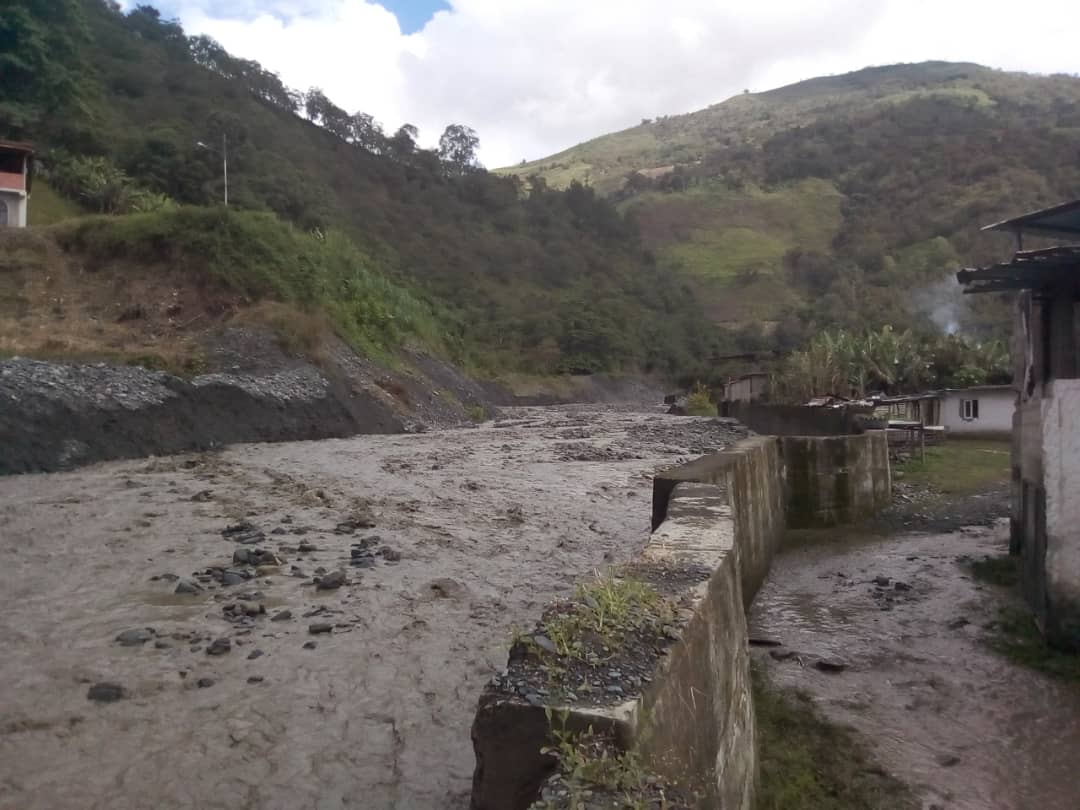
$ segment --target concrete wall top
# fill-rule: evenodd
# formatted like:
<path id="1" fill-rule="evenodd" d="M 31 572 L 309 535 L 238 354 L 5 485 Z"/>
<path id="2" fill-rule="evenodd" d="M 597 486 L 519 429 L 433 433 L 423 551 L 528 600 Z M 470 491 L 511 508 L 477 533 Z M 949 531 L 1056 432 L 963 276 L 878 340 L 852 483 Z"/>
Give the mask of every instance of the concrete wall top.
<path id="1" fill-rule="evenodd" d="M 873 421 L 868 412 L 855 408 L 837 408 L 766 404 L 754 402 L 722 402 L 719 407 L 722 416 L 736 419 L 758 434 L 776 436 L 832 436 L 858 434 L 864 432 L 867 423 Z"/>

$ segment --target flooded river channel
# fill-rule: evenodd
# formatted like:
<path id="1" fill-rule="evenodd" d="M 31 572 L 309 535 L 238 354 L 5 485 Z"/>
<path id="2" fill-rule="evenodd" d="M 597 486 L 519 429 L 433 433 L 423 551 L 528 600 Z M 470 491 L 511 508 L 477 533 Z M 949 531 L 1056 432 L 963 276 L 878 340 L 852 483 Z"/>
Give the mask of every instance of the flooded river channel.
<path id="1" fill-rule="evenodd" d="M 647 539 L 654 468 L 731 444 L 742 429 L 712 420 L 586 407 L 516 410 L 479 428 L 313 442 L 239 446 L 220 453 L 101 464 L 73 472 L 0 478 L 0 808 L 8 810 L 191 808 L 345 808 L 429 810 L 466 807 L 474 760 L 468 731 L 482 685 L 503 666 L 511 632 L 536 620 L 544 603 L 570 590 L 593 570 L 630 557 Z"/>

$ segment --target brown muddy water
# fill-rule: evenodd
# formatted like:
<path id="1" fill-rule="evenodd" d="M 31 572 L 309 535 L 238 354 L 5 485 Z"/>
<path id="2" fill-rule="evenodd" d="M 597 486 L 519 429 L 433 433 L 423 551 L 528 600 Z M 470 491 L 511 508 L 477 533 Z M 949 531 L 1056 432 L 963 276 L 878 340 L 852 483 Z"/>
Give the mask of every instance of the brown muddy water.
<path id="1" fill-rule="evenodd" d="M 0 809 L 161 808 L 465 808 L 474 762 L 468 730 L 483 682 L 502 668 L 513 627 L 532 625 L 546 602 L 569 591 L 593 570 L 630 557 L 647 539 L 653 469 L 731 443 L 736 431 L 720 422 L 596 408 L 533 408 L 508 412 L 512 417 L 474 429 L 231 448 L 221 453 L 102 464 L 74 472 L 0 478 Z M 187 577 L 212 565 L 228 565 L 237 546 L 220 532 L 244 518 L 267 534 L 257 547 L 280 554 L 284 564 L 244 583 L 183 597 L 163 575 Z M 240 591 L 261 599 L 268 612 L 245 623 L 228 622 L 222 610 Z M 349 581 L 337 590 L 317 591 L 311 577 L 321 568 L 346 571 Z M 127 697 L 114 703 L 91 702 L 86 693 L 97 682 L 119 683 Z M 113 641 L 119 632 L 152 627 L 148 642 L 125 647 Z M 351 566 L 351 549 L 359 542 L 378 552 Z M 217 638 L 231 639 L 231 651 L 211 657 L 206 648 Z M 358 516 L 372 517 L 375 527 L 338 526 Z M 330 634 L 309 634 L 313 621 L 333 624 Z M 271 621 L 270 616 L 288 608 L 291 620 Z"/>
<path id="2" fill-rule="evenodd" d="M 974 582 L 961 560 L 1003 553 L 1008 545 L 1004 526 L 943 534 L 870 537 L 854 532 L 792 535 L 752 607 L 751 635 L 783 642 L 783 648 L 755 648 L 755 657 L 766 662 L 771 679 L 780 685 L 805 690 L 827 717 L 855 728 L 870 743 L 883 767 L 917 790 L 923 806 L 958 810 L 1077 810 L 1080 806 L 1080 689 L 1009 662 L 979 641 L 984 625 L 993 618 L 1006 596 L 1001 590 Z M 820 672 L 814 664 L 824 658 L 847 666 L 842 672 Z"/>

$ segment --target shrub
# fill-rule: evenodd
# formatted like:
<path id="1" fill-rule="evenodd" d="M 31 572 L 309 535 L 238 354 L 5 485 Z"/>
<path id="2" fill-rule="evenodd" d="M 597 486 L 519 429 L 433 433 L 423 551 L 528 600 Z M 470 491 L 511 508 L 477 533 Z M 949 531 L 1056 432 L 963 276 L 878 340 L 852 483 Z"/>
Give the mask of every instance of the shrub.
<path id="1" fill-rule="evenodd" d="M 447 340 L 446 316 L 402 286 L 386 278 L 371 257 L 337 232 L 314 235 L 298 230 L 272 214 L 223 208 L 171 207 L 152 212 L 119 217 L 88 217 L 61 227 L 59 238 L 63 246 L 98 261 L 124 260 L 179 268 L 225 285 L 253 302 L 270 299 L 326 318 L 341 337 L 361 352 L 386 356 L 387 351 L 410 341 L 448 355 L 459 349 Z M 281 334 L 288 348 L 301 348 L 311 341 L 304 334 Z"/>
<path id="2" fill-rule="evenodd" d="M 697 382 L 694 386 L 687 398 L 687 403 L 686 407 L 688 415 L 697 416 L 717 416 L 717 408 L 712 399 L 710 390 L 702 382 Z"/>

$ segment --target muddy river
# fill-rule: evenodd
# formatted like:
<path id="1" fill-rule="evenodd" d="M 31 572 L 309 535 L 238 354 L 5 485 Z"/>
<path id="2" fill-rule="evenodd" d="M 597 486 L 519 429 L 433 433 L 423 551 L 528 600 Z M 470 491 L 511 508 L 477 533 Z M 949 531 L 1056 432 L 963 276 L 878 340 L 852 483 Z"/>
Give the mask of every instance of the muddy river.
<path id="1" fill-rule="evenodd" d="M 792 536 L 787 549 L 774 560 L 770 576 L 753 605 L 751 635 L 784 643 L 776 649 L 755 648 L 755 656 L 766 663 L 772 679 L 781 685 L 805 690 L 828 718 L 853 726 L 868 740 L 884 767 L 919 792 L 923 807 L 956 810 L 1078 810 L 1080 799 L 1080 689 L 1009 662 L 978 640 L 1007 596 L 999 589 L 974 582 L 962 560 L 1004 553 L 1007 548 L 1006 528 L 1002 526 L 941 534 L 913 534 L 880 538 L 849 531 Z M 820 671 L 814 663 L 821 659 L 839 664 L 843 671 Z"/>
<path id="2" fill-rule="evenodd" d="M 721 447 L 739 437 L 730 424 L 600 408 L 509 410 L 508 418 L 473 429 L 304 443 L 238 446 L 220 453 L 102 464 L 67 473 L 0 478 L 0 809 L 155 808 L 464 808 L 474 764 L 468 730 L 481 685 L 503 666 L 512 628 L 534 622 L 542 605 L 597 568 L 630 557 L 647 539 L 652 472 L 657 467 Z"/>

